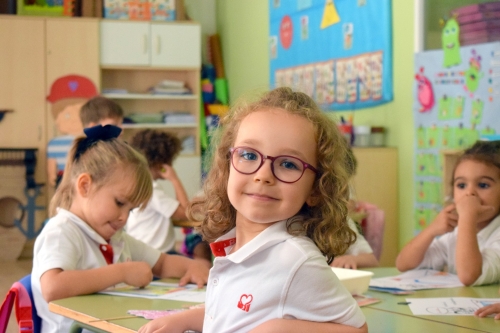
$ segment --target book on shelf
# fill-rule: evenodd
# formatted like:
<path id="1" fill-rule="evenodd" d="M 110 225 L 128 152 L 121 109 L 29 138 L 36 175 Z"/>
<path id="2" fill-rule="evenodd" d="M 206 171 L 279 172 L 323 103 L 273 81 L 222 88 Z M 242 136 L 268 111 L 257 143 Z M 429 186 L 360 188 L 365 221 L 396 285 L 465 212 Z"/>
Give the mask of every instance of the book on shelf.
<path id="1" fill-rule="evenodd" d="M 148 92 L 152 94 L 191 94 L 191 90 L 189 88 L 183 87 L 179 88 L 171 87 L 162 87 L 154 86 L 149 89 Z"/>
<path id="2" fill-rule="evenodd" d="M 104 94 L 127 94 L 129 93 L 127 89 L 119 88 L 106 88 L 102 90 L 103 95 Z"/>
<path id="3" fill-rule="evenodd" d="M 174 80 L 162 80 L 156 85 L 162 87 L 183 88 L 185 86 L 185 82 L 184 81 Z"/>
<path id="4" fill-rule="evenodd" d="M 196 117 L 193 115 L 189 113 L 185 112 L 166 112 L 162 113 L 164 114 L 163 120 L 165 124 L 195 124 L 196 122 Z"/>

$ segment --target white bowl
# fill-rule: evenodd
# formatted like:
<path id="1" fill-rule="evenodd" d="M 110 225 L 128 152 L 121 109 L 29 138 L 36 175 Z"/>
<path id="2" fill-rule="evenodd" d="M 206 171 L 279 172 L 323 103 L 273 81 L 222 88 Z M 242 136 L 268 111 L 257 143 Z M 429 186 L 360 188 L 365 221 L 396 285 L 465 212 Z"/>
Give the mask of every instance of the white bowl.
<path id="1" fill-rule="evenodd" d="M 369 285 L 373 272 L 357 270 L 348 269 L 340 268 L 336 268 L 332 267 L 332 270 L 339 279 L 346 289 L 353 295 L 361 295 L 368 290 Z"/>

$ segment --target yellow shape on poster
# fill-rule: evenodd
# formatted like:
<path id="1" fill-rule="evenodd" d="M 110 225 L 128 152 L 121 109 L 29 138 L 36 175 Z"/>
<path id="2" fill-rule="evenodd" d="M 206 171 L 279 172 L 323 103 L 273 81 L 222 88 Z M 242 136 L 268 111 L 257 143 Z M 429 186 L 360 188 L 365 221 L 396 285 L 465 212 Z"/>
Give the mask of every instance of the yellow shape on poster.
<path id="1" fill-rule="evenodd" d="M 324 29 L 330 26 L 339 22 L 340 22 L 340 18 L 337 11 L 333 0 L 326 0 L 326 2 L 322 20 L 321 25 L 321 29 Z"/>

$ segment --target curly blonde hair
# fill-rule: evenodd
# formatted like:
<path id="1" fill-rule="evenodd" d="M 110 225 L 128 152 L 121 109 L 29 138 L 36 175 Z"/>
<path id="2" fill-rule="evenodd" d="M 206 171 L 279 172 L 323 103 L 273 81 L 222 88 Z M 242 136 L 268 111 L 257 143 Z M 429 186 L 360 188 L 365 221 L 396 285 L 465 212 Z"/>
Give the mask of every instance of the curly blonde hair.
<path id="1" fill-rule="evenodd" d="M 236 211 L 232 206 L 227 196 L 227 186 L 230 168 L 229 149 L 234 144 L 241 121 L 249 114 L 258 111 L 270 111 L 280 109 L 308 120 L 313 124 L 317 146 L 316 152 L 318 163 L 317 168 L 320 172 L 313 185 L 313 199 L 316 203 L 313 207 L 305 204 L 298 213 L 287 221 L 287 231 L 293 235 L 305 235 L 311 238 L 330 263 L 335 256 L 343 254 L 357 237 L 347 224 L 347 203 L 349 198 L 347 165 L 348 157 L 347 144 L 334 121 L 321 111 L 314 101 L 304 93 L 293 91 L 289 88 L 277 88 L 265 94 L 255 102 L 243 102 L 233 107 L 221 121 L 214 138 L 211 168 L 204 183 L 203 191 L 206 195 L 193 199 L 188 208 L 188 218 L 202 222 L 199 229 L 205 239 L 211 242 L 235 227 Z"/>

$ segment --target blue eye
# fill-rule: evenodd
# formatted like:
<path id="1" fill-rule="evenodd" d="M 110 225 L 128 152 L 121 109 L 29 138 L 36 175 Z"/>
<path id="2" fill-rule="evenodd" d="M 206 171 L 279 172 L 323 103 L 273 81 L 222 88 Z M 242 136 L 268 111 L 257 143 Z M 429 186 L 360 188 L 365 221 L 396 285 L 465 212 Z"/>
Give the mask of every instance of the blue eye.
<path id="1" fill-rule="evenodd" d="M 299 168 L 296 164 L 291 161 L 285 161 L 287 160 L 280 162 L 280 166 L 284 167 L 285 169 L 294 170 L 299 170 Z"/>
<path id="2" fill-rule="evenodd" d="M 246 160 L 255 161 L 253 160 L 258 160 L 258 155 L 256 153 L 245 151 L 244 151 L 240 153 L 240 157 Z"/>
<path id="3" fill-rule="evenodd" d="M 490 187 L 490 185 L 486 183 L 482 182 L 481 181 L 478 185 L 478 187 L 482 189 L 486 189 Z"/>

